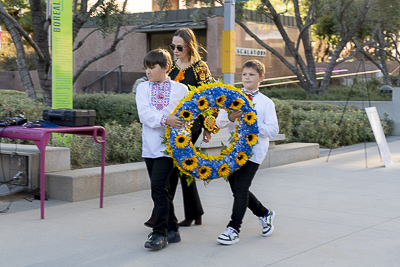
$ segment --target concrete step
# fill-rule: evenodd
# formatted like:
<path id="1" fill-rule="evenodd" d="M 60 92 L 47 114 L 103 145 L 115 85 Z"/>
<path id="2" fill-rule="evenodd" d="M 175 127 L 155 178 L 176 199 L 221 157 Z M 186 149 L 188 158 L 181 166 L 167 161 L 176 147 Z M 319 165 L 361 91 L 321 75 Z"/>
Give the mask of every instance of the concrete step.
<path id="1" fill-rule="evenodd" d="M 54 172 L 67 170 L 71 170 L 70 149 L 63 147 L 58 147 L 46 146 L 45 167 L 45 172 Z M 30 155 L 34 158 L 31 164 L 39 164 L 39 154 L 40 156 L 39 150 L 35 145 L 7 144 L 1 143 L 0 154 L 9 154 L 14 153 L 24 155 Z"/>
<path id="2" fill-rule="evenodd" d="M 46 173 L 46 189 L 50 198 L 72 202 L 98 198 L 100 189 L 100 167 L 94 168 L 82 169 L 50 173 Z M 104 196 L 109 196 L 133 192 L 148 189 L 150 188 L 150 182 L 144 162 L 134 163 L 106 166 L 105 171 L 105 175 Z M 267 157 L 259 168 L 268 168 L 305 160 L 314 159 L 319 157 L 319 144 L 294 143 L 286 144 L 271 146 Z"/>

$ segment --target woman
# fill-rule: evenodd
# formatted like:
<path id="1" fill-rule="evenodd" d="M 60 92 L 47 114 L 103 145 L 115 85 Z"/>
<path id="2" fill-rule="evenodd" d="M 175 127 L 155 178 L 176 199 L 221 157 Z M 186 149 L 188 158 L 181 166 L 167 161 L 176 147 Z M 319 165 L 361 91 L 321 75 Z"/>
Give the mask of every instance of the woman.
<path id="1" fill-rule="evenodd" d="M 170 78 L 175 81 L 188 85 L 191 90 L 191 86 L 196 87 L 201 85 L 201 83 L 206 83 L 212 80 L 210 71 L 206 63 L 202 61 L 198 51 L 198 47 L 195 35 L 191 29 L 187 28 L 181 28 L 175 32 L 173 37 L 172 42 L 169 46 L 176 58 L 169 73 Z M 202 223 L 201 217 L 204 213 L 198 193 L 195 181 L 187 185 L 187 176 L 183 175 L 179 176 L 178 170 L 176 170 L 176 175 L 171 175 L 169 188 L 172 198 L 174 197 L 179 179 L 181 180 L 184 204 L 185 219 L 177 224 L 180 226 L 190 226 L 193 222 L 197 225 L 201 225 Z M 200 117 L 195 120 L 191 129 L 192 131 L 192 142 L 194 145 L 201 133 L 202 125 L 204 121 L 204 117 Z M 211 139 L 211 134 L 209 130 L 205 129 L 203 133 L 203 141 L 207 142 Z M 147 226 L 152 226 L 152 217 L 144 224 Z"/>

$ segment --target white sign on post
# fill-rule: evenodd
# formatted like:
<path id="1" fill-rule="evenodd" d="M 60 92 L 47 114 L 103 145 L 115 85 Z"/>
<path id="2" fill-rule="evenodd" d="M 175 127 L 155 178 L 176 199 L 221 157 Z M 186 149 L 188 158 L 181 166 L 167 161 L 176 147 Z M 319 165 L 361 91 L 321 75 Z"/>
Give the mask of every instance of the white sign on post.
<path id="1" fill-rule="evenodd" d="M 379 116 L 376 107 L 369 107 L 365 109 L 372 128 L 376 141 L 378 145 L 381 156 L 384 162 L 385 167 L 388 167 L 393 164 L 393 163 L 389 149 L 383 130 Z"/>

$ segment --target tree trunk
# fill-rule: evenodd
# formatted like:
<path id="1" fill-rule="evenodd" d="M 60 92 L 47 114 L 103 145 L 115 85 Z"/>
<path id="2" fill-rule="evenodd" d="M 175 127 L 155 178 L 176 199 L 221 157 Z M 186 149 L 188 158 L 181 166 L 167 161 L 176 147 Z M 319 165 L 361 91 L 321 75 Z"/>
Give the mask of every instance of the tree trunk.
<path id="1" fill-rule="evenodd" d="M 388 85 L 391 86 L 391 83 L 386 60 L 385 56 L 386 54 L 384 50 L 387 46 L 387 43 L 385 42 L 384 35 L 384 25 L 383 20 L 382 18 L 381 25 L 381 29 L 378 33 L 377 36 L 378 42 L 378 46 L 379 48 L 377 52 L 378 55 L 380 60 L 380 68 L 382 72 L 383 76 L 383 82 Z"/>
<path id="2" fill-rule="evenodd" d="M 42 90 L 43 98 L 43 104 L 46 106 L 52 106 L 52 88 L 51 65 L 51 57 L 49 51 L 49 44 L 48 42 L 49 38 L 47 30 L 43 27 L 46 20 L 44 11 L 42 5 L 41 0 L 29 0 L 30 3 L 32 18 L 33 33 L 35 42 L 44 56 L 44 59 L 38 59 L 37 68 L 39 79 L 40 85 Z"/>
<path id="3" fill-rule="evenodd" d="M 5 25 L 7 29 L 11 35 L 17 52 L 17 65 L 18 69 L 25 92 L 28 98 L 36 101 L 37 99 L 33 83 L 27 66 L 25 60 L 25 53 L 21 37 L 18 31 L 14 25 L 12 21 L 11 21 L 5 16 L 3 12 L 6 12 L 0 2 L 0 19 Z"/>

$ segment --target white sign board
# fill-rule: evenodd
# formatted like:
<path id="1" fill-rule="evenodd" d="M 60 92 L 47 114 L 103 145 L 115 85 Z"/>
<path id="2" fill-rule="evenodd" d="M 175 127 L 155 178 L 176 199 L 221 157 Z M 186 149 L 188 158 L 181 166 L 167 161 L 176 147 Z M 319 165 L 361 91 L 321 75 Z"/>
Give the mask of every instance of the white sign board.
<path id="1" fill-rule="evenodd" d="M 387 167 L 393 164 L 393 163 L 389 149 L 383 130 L 379 116 L 376 107 L 369 107 L 365 109 L 372 128 L 376 141 L 378 145 L 381 156 L 384 162 L 385 167 Z"/>
<path id="2" fill-rule="evenodd" d="M 235 48 L 236 52 L 236 55 L 253 56 L 258 56 L 265 57 L 266 55 L 266 50 L 264 49 L 259 49 L 247 48 L 237 47 Z"/>

